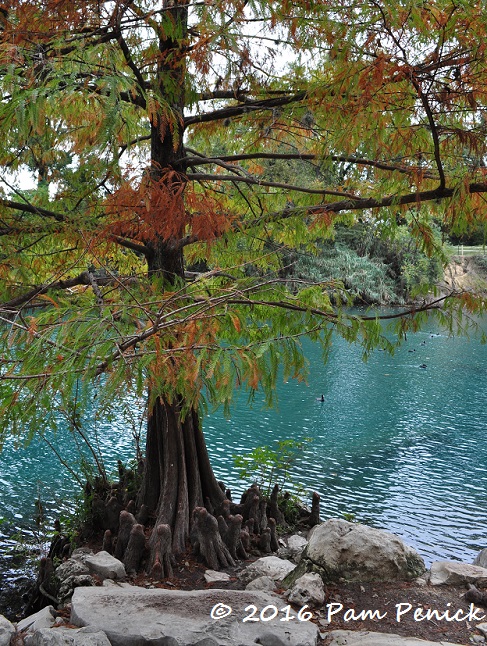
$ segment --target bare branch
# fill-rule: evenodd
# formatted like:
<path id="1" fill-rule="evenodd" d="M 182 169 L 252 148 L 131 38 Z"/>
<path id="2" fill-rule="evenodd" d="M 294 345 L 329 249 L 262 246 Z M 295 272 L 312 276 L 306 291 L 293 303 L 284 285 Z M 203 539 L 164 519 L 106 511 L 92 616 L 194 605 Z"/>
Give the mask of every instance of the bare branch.
<path id="1" fill-rule="evenodd" d="M 210 112 L 187 117 L 184 120 L 185 127 L 193 124 L 209 122 L 239 116 L 246 113 L 263 110 L 267 110 L 301 101 L 306 98 L 306 93 L 303 92 L 292 95 L 288 95 L 256 101 L 246 101 L 245 103 L 234 106 L 230 106 Z"/>
<path id="2" fill-rule="evenodd" d="M 422 172 L 422 176 L 427 179 L 438 179 L 438 176 L 428 171 L 423 171 L 418 166 L 408 167 L 410 166 L 392 164 L 381 161 L 374 160 L 352 156 L 342 156 L 332 155 L 323 157 L 315 154 L 307 153 L 260 153 L 255 153 L 231 155 L 222 155 L 217 158 L 189 156 L 181 159 L 180 162 L 189 165 L 187 166 L 196 165 L 218 164 L 218 162 L 226 162 L 230 163 L 234 162 L 261 159 L 278 160 L 276 159 L 289 160 L 316 161 L 328 161 L 348 163 L 359 166 L 367 166 L 377 168 L 382 170 L 412 175 Z"/>
<path id="3" fill-rule="evenodd" d="M 260 180 L 253 177 L 246 177 L 231 175 L 217 175 L 197 173 L 188 173 L 187 178 L 191 180 L 202 181 L 212 181 L 216 182 L 223 181 L 228 181 L 234 183 L 245 183 L 250 185 L 266 187 L 278 188 L 286 190 L 319 195 L 331 195 L 345 197 L 351 200 L 360 199 L 352 194 L 339 191 L 335 191 L 326 189 L 315 189 L 283 183 Z"/>

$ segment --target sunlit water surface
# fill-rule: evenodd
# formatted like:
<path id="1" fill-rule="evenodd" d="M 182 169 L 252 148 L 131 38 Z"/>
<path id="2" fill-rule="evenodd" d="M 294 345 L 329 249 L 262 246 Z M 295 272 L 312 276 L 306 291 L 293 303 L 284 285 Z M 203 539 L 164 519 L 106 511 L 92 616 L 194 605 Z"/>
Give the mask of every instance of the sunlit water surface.
<path id="1" fill-rule="evenodd" d="M 427 562 L 442 559 L 472 560 L 480 548 L 487 546 L 487 439 L 487 348 L 474 338 L 450 338 L 434 327 L 412 336 L 392 357 L 378 350 L 365 364 L 358 348 L 336 338 L 327 364 L 323 364 L 319 350 L 311 344 L 304 345 L 311 369 L 307 383 L 281 383 L 278 388 L 279 409 L 268 411 L 258 401 L 250 408 L 244 395 L 237 400 L 230 421 L 219 412 L 210 414 L 203 424 L 214 471 L 236 494 L 244 489 L 235 472 L 232 455 L 245 453 L 257 446 L 272 444 L 274 440 L 311 438 L 296 461 L 292 477 L 309 491 L 320 492 L 323 518 L 353 514 L 356 520 L 393 531 L 420 552 Z M 40 496 L 49 519 L 68 507 L 79 487 L 43 442 L 35 441 L 27 448 L 17 449 L 9 442 L 0 457 L 0 516 L 6 519 L 0 527 L 0 589 L 12 584 L 20 575 L 15 558 L 16 541 L 11 538 L 12 532 L 20 527 L 26 535 L 35 531 L 35 499 Z M 117 459 L 127 460 L 133 457 L 133 442 L 129 424 L 121 414 L 110 422 L 97 422 L 90 434 L 103 454 L 108 470 L 115 468 Z M 65 461 L 76 462 L 76 447 L 67 434 L 55 440 Z M 317 400 L 323 392 L 325 403 Z"/>

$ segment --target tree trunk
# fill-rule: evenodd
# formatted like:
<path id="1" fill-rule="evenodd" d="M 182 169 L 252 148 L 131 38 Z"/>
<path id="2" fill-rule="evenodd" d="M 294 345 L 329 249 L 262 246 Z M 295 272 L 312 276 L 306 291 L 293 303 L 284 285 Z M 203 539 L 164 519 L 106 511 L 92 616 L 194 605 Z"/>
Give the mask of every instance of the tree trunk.
<path id="1" fill-rule="evenodd" d="M 160 106 L 169 105 L 172 110 L 151 114 L 151 162 L 150 175 L 154 183 L 154 213 L 157 213 L 156 234 L 144 242 L 149 252 L 147 257 L 149 277 L 162 277 L 164 288 L 184 284 L 184 260 L 180 238 L 184 235 L 185 221 L 184 197 L 181 185 L 185 168 L 181 168 L 178 160 L 184 157 L 183 143 L 184 133 L 183 121 L 187 59 L 188 53 L 186 44 L 188 12 L 186 0 L 163 0 L 164 24 L 160 34 L 157 74 L 153 87 L 154 94 L 161 97 Z M 172 531 L 172 547 L 175 554 L 184 551 L 189 534 L 193 510 L 208 499 L 212 505 L 218 506 L 225 496 L 216 481 L 209 460 L 198 414 L 193 409 L 182 419 L 182 401 L 169 401 L 159 395 L 149 411 L 147 431 L 145 469 L 137 501 L 138 510 L 144 503 L 151 513 L 156 515 L 155 527 L 166 524 Z M 157 192 L 163 181 L 168 195 L 175 196 L 171 208 L 161 209 L 157 207 Z M 157 548 L 157 533 L 155 530 L 149 542 L 152 552 Z M 163 234 L 164 231 L 172 231 L 170 235 Z"/>
<path id="2" fill-rule="evenodd" d="M 138 507 L 145 503 L 156 515 L 155 527 L 161 524 L 170 526 L 172 533 L 172 547 L 175 554 L 185 550 L 186 542 L 189 537 L 192 513 L 195 507 L 202 506 L 207 498 L 215 507 L 221 504 L 225 496 L 218 484 L 211 468 L 199 417 L 193 409 L 183 420 L 180 413 L 181 403 L 170 403 L 158 397 L 155 403 L 148 421 L 146 452 L 146 462 L 138 502 Z M 155 539 L 150 541 L 151 548 Z"/>

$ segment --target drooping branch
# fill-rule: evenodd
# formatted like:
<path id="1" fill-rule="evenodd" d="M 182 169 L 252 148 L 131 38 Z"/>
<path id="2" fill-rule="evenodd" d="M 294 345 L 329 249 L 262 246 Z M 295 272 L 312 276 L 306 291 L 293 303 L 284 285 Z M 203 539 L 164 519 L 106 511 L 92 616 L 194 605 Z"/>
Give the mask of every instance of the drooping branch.
<path id="1" fill-rule="evenodd" d="M 141 73 L 140 70 L 134 62 L 128 46 L 122 34 L 121 30 L 117 30 L 116 33 L 118 43 L 121 49 L 127 64 L 133 73 L 137 82 L 139 88 L 139 92 L 143 92 L 146 87 L 146 83 L 144 78 Z"/>
<path id="2" fill-rule="evenodd" d="M 0 311 L 9 311 L 16 310 L 26 304 L 30 304 L 38 297 L 51 291 L 60 290 L 66 290 L 80 285 L 93 286 L 93 278 L 88 271 L 84 271 L 76 276 L 65 280 L 60 280 L 35 286 L 27 292 L 15 298 L 0 304 Z M 132 278 L 123 278 L 119 277 L 113 278 L 109 276 L 105 277 L 98 277 L 96 280 L 97 287 L 104 286 L 115 283 L 122 285 L 127 281 L 132 281 L 136 279 Z"/>
<path id="3" fill-rule="evenodd" d="M 191 320 L 215 315 L 215 311 L 222 307 L 227 307 L 231 305 L 240 305 L 252 308 L 258 306 L 282 309 L 298 313 L 308 313 L 323 320 L 323 325 L 334 324 L 338 321 L 339 315 L 333 311 L 310 307 L 306 305 L 287 301 L 277 301 L 258 299 L 243 296 L 246 292 L 250 294 L 258 286 L 254 286 L 244 290 L 236 290 L 225 295 L 212 298 L 194 298 L 191 303 L 169 313 L 164 317 L 159 319 L 149 328 L 118 342 L 116 350 L 98 365 L 95 372 L 96 376 L 102 374 L 117 361 L 121 359 L 129 349 L 134 348 L 151 337 L 159 334 L 163 329 L 183 325 Z M 438 310 L 447 299 L 459 295 L 454 291 L 429 302 L 392 314 L 387 314 L 376 316 L 360 316 L 362 321 L 387 320 L 402 318 L 422 312 Z M 167 353 L 184 351 L 189 348 L 181 347 L 176 350 L 168 348 Z M 285 282 L 279 278 L 265 283 Z M 178 315 L 186 310 L 187 315 L 181 319 Z M 197 350 L 197 346 L 192 346 L 191 351 Z M 308 332 L 303 330 L 303 335 Z"/>
<path id="4" fill-rule="evenodd" d="M 428 99 L 422 90 L 421 85 L 415 77 L 411 74 L 411 81 L 417 92 L 427 117 L 433 141 L 434 151 L 434 156 L 440 180 L 439 189 L 441 190 L 446 187 L 446 179 L 441 156 L 439 135 L 438 130 Z"/>

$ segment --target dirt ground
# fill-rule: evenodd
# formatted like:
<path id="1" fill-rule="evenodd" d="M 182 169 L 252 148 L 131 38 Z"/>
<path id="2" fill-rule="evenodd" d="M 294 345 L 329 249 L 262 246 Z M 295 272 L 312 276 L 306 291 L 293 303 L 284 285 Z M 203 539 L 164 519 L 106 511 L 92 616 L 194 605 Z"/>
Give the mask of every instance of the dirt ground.
<path id="1" fill-rule="evenodd" d="M 467 589 L 460 587 L 419 585 L 414 583 L 395 582 L 387 583 L 341 584 L 327 587 L 325 603 L 322 607 L 312 608 L 314 622 L 318 625 L 322 638 L 322 646 L 328 645 L 332 639 L 325 636 L 325 632 L 337 629 L 391 633 L 439 642 L 449 642 L 470 645 L 472 635 L 483 635 L 476 628 L 477 624 L 487 621 L 487 609 L 478 606 L 473 619 L 469 619 L 470 604 L 463 597 Z M 208 585 L 203 577 L 206 567 L 189 554 L 180 560 L 172 578 L 164 582 L 156 584 L 145 576 L 140 576 L 131 582 L 144 587 L 157 587 L 186 590 L 218 588 L 223 589 L 244 589 L 237 573 L 250 562 L 239 563 L 237 567 L 226 571 L 230 576 L 229 582 Z M 365 619 L 353 619 L 362 616 L 361 611 L 371 611 Z M 456 615 L 459 620 L 446 621 L 445 610 L 450 618 Z M 283 596 L 283 607 L 288 603 Z"/>
<path id="2" fill-rule="evenodd" d="M 404 583 L 359 584 L 346 584 L 328 588 L 325 607 L 317 611 L 322 621 L 327 622 L 328 613 L 339 609 L 339 605 L 327 606 L 326 604 L 340 604 L 344 607 L 332 617 L 328 628 L 321 626 L 324 631 L 331 629 L 358 630 L 391 633 L 434 641 L 470 644 L 470 637 L 483 634 L 474 627 L 483 621 L 482 614 L 487 618 L 487 610 L 479 607 L 476 612 L 470 613 L 475 619 L 469 620 L 470 605 L 462 598 L 467 589 L 449 586 L 419 586 L 413 583 Z M 354 620 L 353 616 L 360 617 L 360 610 L 378 610 L 374 618 Z M 462 621 L 447 621 L 446 617 L 456 617 Z M 348 622 L 345 614 L 348 609 L 354 609 L 348 615 Z M 324 645 L 330 641 L 325 639 Z M 415 610 L 417 619 L 414 618 Z"/>

